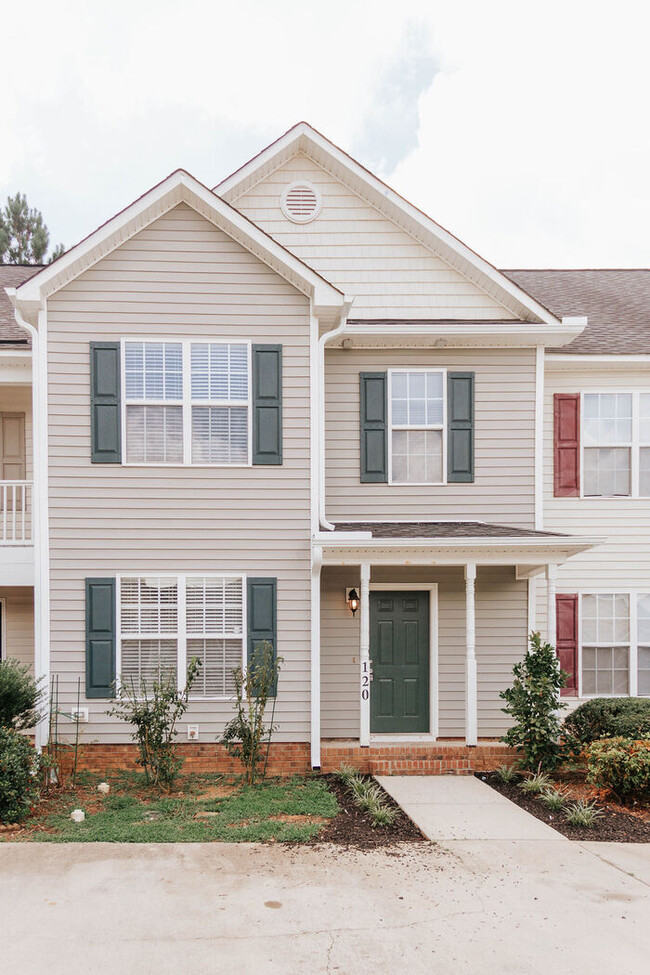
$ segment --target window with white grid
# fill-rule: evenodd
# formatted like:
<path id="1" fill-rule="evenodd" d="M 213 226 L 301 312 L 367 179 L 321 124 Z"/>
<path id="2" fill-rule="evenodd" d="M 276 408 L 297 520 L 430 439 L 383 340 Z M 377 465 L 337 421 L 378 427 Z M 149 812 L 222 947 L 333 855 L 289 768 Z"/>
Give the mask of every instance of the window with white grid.
<path id="1" fill-rule="evenodd" d="M 637 692 L 638 696 L 650 696 L 650 593 L 638 593 L 637 598 Z"/>
<path id="2" fill-rule="evenodd" d="M 122 577 L 120 584 L 120 682 L 140 693 L 143 684 L 150 685 L 153 680 L 177 679 L 178 669 L 178 627 L 179 615 L 177 578 L 148 577 Z"/>
<path id="3" fill-rule="evenodd" d="M 630 630 L 630 595 L 625 593 L 611 594 L 583 594 L 582 601 L 581 632 L 582 652 L 582 694 L 588 696 L 628 695 L 629 690 Z"/>
<path id="4" fill-rule="evenodd" d="M 650 497 L 650 393 L 632 392 L 583 393 L 582 430 L 583 454 L 583 493 L 585 497 Z"/>
<path id="5" fill-rule="evenodd" d="M 395 483 L 441 483 L 444 479 L 444 473 L 445 377 L 444 371 L 404 371 L 390 370 L 390 482 Z"/>
<path id="6" fill-rule="evenodd" d="M 245 634 L 244 629 L 244 586 L 242 577 L 222 577 L 208 576 L 200 578 L 188 578 L 186 588 L 186 610 L 187 662 L 196 656 L 202 665 L 196 682 L 191 691 L 191 698 L 231 697 L 235 692 L 233 670 L 243 664 Z"/>
<path id="7" fill-rule="evenodd" d="M 193 342 L 187 340 L 179 342 L 124 341 L 124 385 L 126 452 L 126 463 L 145 464 L 246 465 L 250 463 L 250 425 L 251 421 L 249 347 L 248 343 Z"/>

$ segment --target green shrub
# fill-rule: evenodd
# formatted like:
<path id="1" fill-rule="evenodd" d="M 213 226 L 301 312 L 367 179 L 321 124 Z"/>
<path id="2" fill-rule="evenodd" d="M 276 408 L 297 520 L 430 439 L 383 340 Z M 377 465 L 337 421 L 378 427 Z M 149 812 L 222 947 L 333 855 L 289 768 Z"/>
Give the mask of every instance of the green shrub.
<path id="1" fill-rule="evenodd" d="M 598 809 L 594 802 L 590 803 L 584 800 L 578 800 L 567 807 L 565 814 L 566 822 L 573 826 L 588 828 L 592 828 L 603 815 L 602 811 Z"/>
<path id="2" fill-rule="evenodd" d="M 552 811 L 561 811 L 567 803 L 568 799 L 568 792 L 564 789 L 546 788 L 539 797 L 541 801 Z"/>
<path id="3" fill-rule="evenodd" d="M 554 648 L 548 643 L 543 643 L 540 634 L 536 632 L 529 637 L 529 647 L 522 661 L 513 666 L 513 685 L 499 695 L 508 705 L 501 710 L 514 719 L 514 724 L 500 740 L 521 751 L 521 765 L 528 770 L 553 769 L 566 751 L 559 742 L 560 732 L 560 722 L 557 711 L 567 706 L 560 701 L 560 690 L 565 685 L 567 677 L 560 667 Z"/>
<path id="4" fill-rule="evenodd" d="M 495 769 L 495 774 L 502 783 L 507 784 L 514 784 L 520 779 L 521 775 L 520 771 L 515 766 L 503 764 Z"/>
<path id="5" fill-rule="evenodd" d="M 40 719 L 40 708 L 43 702 L 44 693 L 41 684 L 33 678 L 27 665 L 13 659 L 0 661 L 0 727 L 22 730 L 34 727 Z"/>
<path id="6" fill-rule="evenodd" d="M 0 727 L 0 822 L 20 822 L 27 817 L 38 798 L 38 757 L 30 740 L 14 730 Z"/>
<path id="7" fill-rule="evenodd" d="M 548 775 L 544 773 L 539 772 L 526 778 L 518 785 L 523 791 L 529 794 L 540 794 L 550 787 L 550 779 Z"/>
<path id="8" fill-rule="evenodd" d="M 355 769 L 350 766 L 342 765 L 336 774 L 351 794 L 354 802 L 360 809 L 368 813 L 372 819 L 375 826 L 393 826 L 397 817 L 397 810 L 390 806 L 386 799 L 385 795 L 378 783 L 366 779 Z"/>
<path id="9" fill-rule="evenodd" d="M 566 739 L 580 747 L 603 738 L 624 737 L 630 739 L 639 739 L 650 738 L 650 698 L 595 698 L 582 704 L 565 718 L 562 729 Z"/>
<path id="10" fill-rule="evenodd" d="M 594 742 L 587 748 L 587 776 L 589 781 L 608 790 L 616 797 L 623 802 L 650 800 L 650 740 L 633 740 L 621 737 L 615 737 Z"/>

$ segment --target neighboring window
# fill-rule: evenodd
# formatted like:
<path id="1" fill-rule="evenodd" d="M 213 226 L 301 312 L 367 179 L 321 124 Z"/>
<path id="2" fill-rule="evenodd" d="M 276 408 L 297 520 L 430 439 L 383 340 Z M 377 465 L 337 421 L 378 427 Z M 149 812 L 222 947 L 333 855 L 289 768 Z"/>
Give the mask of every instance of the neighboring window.
<path id="1" fill-rule="evenodd" d="M 600 497 L 645 497 L 650 496 L 650 393 L 584 393 L 583 398 L 583 496 Z"/>
<path id="2" fill-rule="evenodd" d="M 126 421 L 126 462 L 137 464 L 247 465 L 250 458 L 250 408 L 249 345 L 242 343 L 172 342 L 126 342 L 124 346 L 124 394 Z"/>
<path id="3" fill-rule="evenodd" d="M 581 598 L 581 646 L 582 696 L 650 696 L 650 593 L 632 593 L 583 594 Z"/>
<path id="4" fill-rule="evenodd" d="M 443 371 L 393 371 L 389 372 L 390 382 L 390 444 L 391 450 L 390 477 L 391 483 L 413 483 L 426 484 L 443 483 L 444 475 L 445 375 Z"/>
<path id="5" fill-rule="evenodd" d="M 120 680 L 139 691 L 144 683 L 150 685 L 153 680 L 172 677 L 181 689 L 184 685 L 185 669 L 193 657 L 198 657 L 202 665 L 190 695 L 193 699 L 230 697 L 234 692 L 233 669 L 244 664 L 244 582 L 242 576 L 206 576 L 148 577 L 122 577 L 120 583 Z"/>

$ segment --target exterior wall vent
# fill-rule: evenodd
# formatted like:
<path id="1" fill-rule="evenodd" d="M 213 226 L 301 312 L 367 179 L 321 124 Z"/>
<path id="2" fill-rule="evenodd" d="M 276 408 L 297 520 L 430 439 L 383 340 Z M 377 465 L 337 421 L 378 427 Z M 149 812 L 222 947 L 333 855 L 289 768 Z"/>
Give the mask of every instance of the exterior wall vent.
<path id="1" fill-rule="evenodd" d="M 281 205 L 282 211 L 287 218 L 296 223 L 307 223 L 313 220 L 319 215 L 322 204 L 320 193 L 313 184 L 305 181 L 296 181 L 288 186 L 284 191 L 281 198 Z"/>

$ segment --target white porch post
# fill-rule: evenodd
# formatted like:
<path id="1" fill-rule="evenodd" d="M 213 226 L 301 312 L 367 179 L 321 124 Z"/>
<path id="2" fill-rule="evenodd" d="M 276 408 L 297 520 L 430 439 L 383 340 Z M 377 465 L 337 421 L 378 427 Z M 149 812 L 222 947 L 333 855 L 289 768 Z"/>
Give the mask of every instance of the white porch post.
<path id="1" fill-rule="evenodd" d="M 546 569 L 547 591 L 547 640 L 554 648 L 556 644 L 556 602 L 557 580 L 557 564 L 549 564 Z"/>
<path id="2" fill-rule="evenodd" d="M 466 743 L 471 746 L 477 745 L 477 709 L 477 676 L 475 622 L 475 595 L 476 563 L 468 563 L 465 568 L 466 618 Z"/>
<path id="3" fill-rule="evenodd" d="M 364 562 L 360 567 L 360 745 L 367 748 L 370 744 L 370 685 L 371 675 L 370 652 L 370 608 L 369 604 L 370 588 L 370 565 Z"/>

